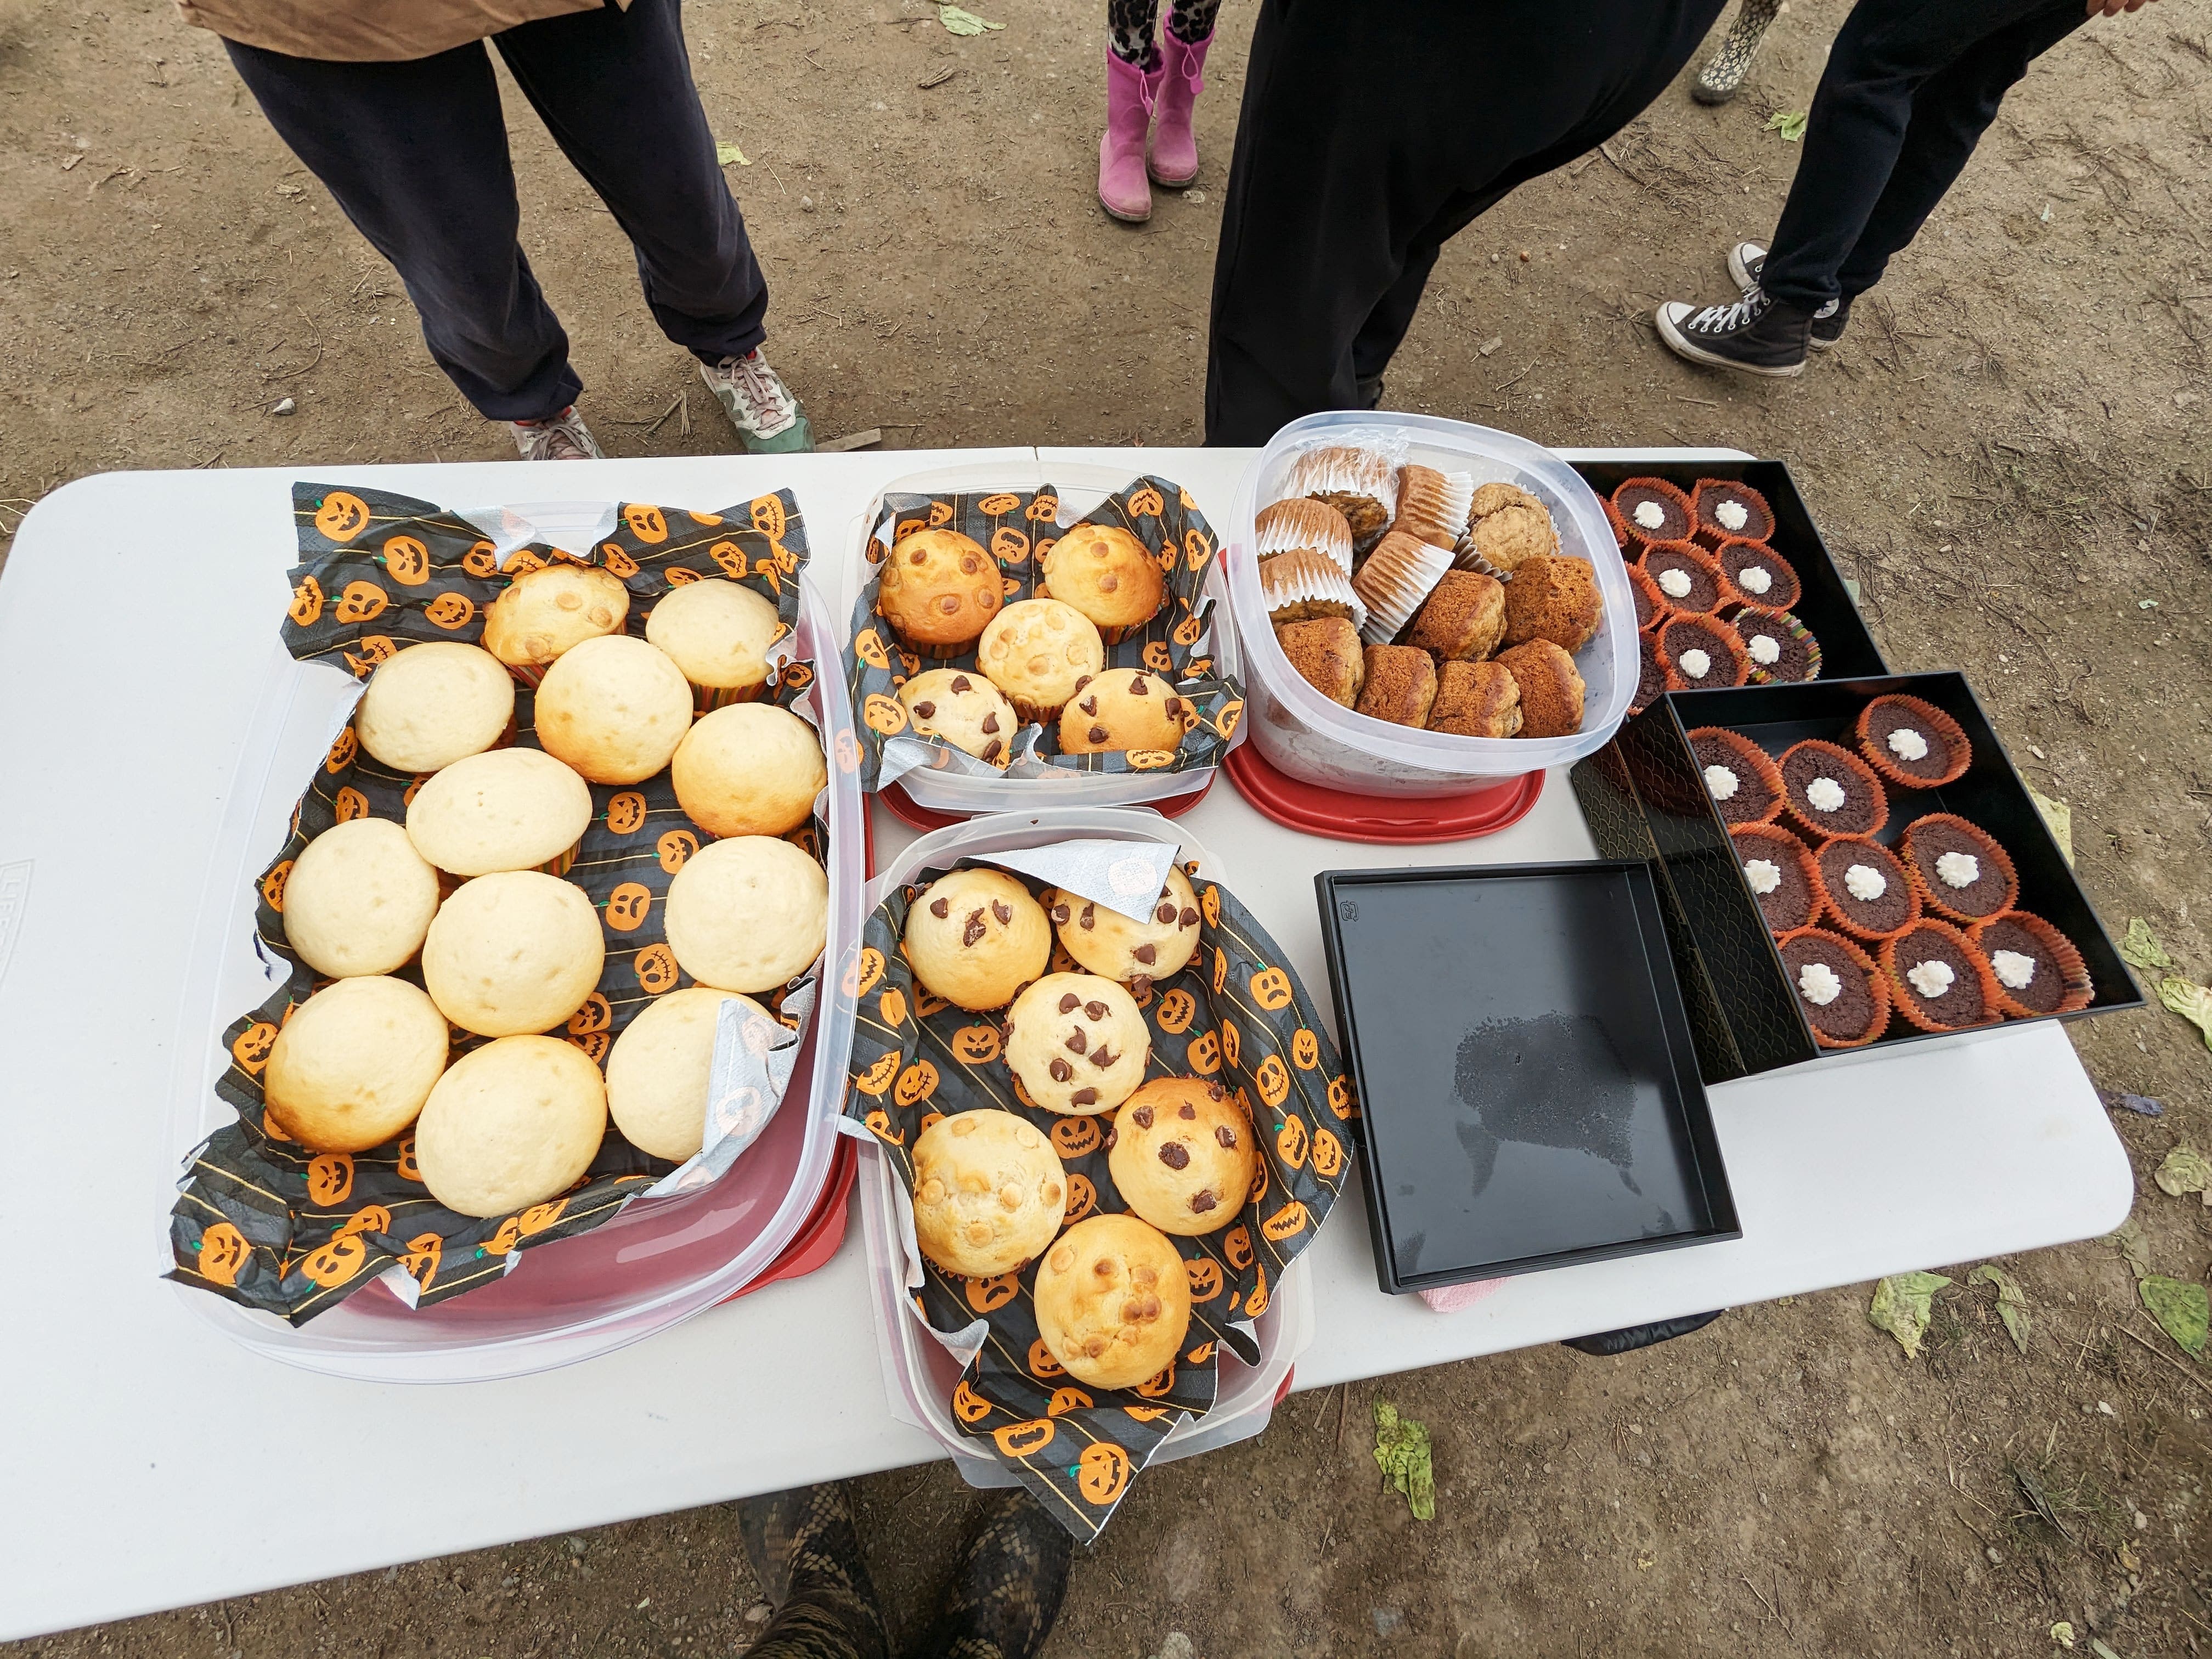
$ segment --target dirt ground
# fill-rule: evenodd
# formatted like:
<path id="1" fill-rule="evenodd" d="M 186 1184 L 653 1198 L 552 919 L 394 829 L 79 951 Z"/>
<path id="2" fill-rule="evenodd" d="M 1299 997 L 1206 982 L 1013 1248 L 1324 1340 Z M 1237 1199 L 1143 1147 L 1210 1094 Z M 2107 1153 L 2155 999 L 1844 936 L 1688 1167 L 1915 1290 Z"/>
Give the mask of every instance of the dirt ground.
<path id="1" fill-rule="evenodd" d="M 1736 104 L 1703 110 L 1678 85 L 1604 155 L 1528 187 L 1450 247 L 1389 385 L 1389 401 L 1575 444 L 1721 442 L 1789 459 L 1895 663 L 1966 669 L 2033 783 L 2071 805 L 2081 873 L 2113 930 L 2142 915 L 2195 978 L 2212 977 L 2212 528 L 2206 343 L 2212 339 L 2212 3 L 2172 0 L 2089 28 L 2051 53 L 2011 100 L 1965 179 L 1835 350 L 1798 382 L 1741 386 L 1676 364 L 1650 335 L 1656 300 L 1720 295 L 1726 242 L 1769 229 L 1798 152 L 1764 123 L 1808 101 L 1843 0 L 1794 0 Z M 1734 1312 L 1697 1337 L 1611 1362 L 1542 1349 L 1291 1400 L 1258 1441 L 1148 1475 L 1076 1576 L 1051 1655 L 1828 1653 L 2045 1656 L 2066 1620 L 2080 1654 L 2212 1653 L 2212 1377 L 2150 1326 L 2118 1250 L 2090 1242 L 2008 1261 L 2037 1321 L 2025 1359 L 2006 1342 L 1986 1286 L 1947 1291 L 1917 1361 L 1866 1323 L 1867 1286 Z M 1109 224 L 1090 196 L 1102 81 L 1096 3 L 995 0 L 1003 32 L 957 40 L 916 0 L 814 9 L 780 0 L 693 0 L 690 24 L 708 111 L 751 162 L 731 168 L 775 290 L 769 348 L 826 436 L 880 425 L 894 445 L 1198 441 L 1206 292 L 1251 13 L 1232 0 L 1201 106 L 1202 177 L 1139 231 Z M 399 286 L 267 131 L 213 44 L 153 0 L 92 8 L 0 3 L 0 323 L 17 365 L 0 398 L 0 528 L 64 479 L 103 469 L 496 457 L 507 441 L 464 408 L 425 355 Z M 758 1627 L 729 1511 L 717 1507 L 52 1638 L 6 1650 L 24 1656 L 668 1655 L 730 1651 Z M 575 338 L 587 416 L 614 453 L 712 451 L 729 441 L 681 355 L 653 330 L 614 225 L 514 99 L 528 252 Z M 2100 1087 L 2162 1098 L 2163 1118 L 2114 1113 L 2142 1179 L 2136 1218 L 2155 1270 L 2193 1280 L 2212 1265 L 2212 1210 L 2159 1192 L 2148 1173 L 2176 1142 L 2212 1145 L 2212 1055 L 2183 1022 L 2154 1008 L 2072 1028 Z M 878 1581 L 911 1634 L 974 1500 L 943 1466 L 860 1483 Z M 1441 1491 L 1433 1524 L 1378 1488 L 1362 1425 L 1376 1395 L 1431 1425 Z M 2063 1531 L 2029 1510 L 2013 1468 L 2037 1477 Z"/>

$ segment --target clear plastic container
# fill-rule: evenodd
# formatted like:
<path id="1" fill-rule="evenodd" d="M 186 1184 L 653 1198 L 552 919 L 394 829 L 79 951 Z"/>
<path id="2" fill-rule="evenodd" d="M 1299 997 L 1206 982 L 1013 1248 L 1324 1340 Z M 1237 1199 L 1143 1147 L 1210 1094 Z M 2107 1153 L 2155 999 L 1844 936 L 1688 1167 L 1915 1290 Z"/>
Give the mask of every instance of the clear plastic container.
<path id="1" fill-rule="evenodd" d="M 594 1357 L 649 1335 L 744 1290 L 773 1265 L 812 1215 L 830 1175 L 853 1030 L 852 1000 L 824 995 L 780 1108 L 723 1179 L 694 1194 L 635 1200 L 600 1228 L 516 1255 L 506 1279 L 416 1310 L 381 1279 L 296 1330 L 275 1316 L 181 1285 L 177 1292 L 188 1312 L 261 1355 L 323 1374 L 390 1382 L 476 1382 L 526 1374 Z M 350 713 L 359 685 L 340 668 L 295 662 L 274 641 L 269 673 L 231 785 L 190 954 L 165 1155 L 173 1173 L 188 1151 L 235 1116 L 213 1091 L 227 1056 L 220 1038 L 226 1023 L 266 997 L 272 984 L 255 943 L 252 884 L 284 837 L 299 790 Z M 827 805 L 830 907 L 822 973 L 826 980 L 859 939 L 866 854 L 857 774 L 831 764 Z M 840 632 L 810 572 L 804 579 L 793 649 L 817 665 L 810 702 L 830 755 L 854 752 Z M 164 1215 L 160 1266 L 170 1266 Z"/>
<path id="2" fill-rule="evenodd" d="M 1577 473 L 1552 452 L 1510 434 L 1443 418 L 1410 414 L 1334 411 L 1304 417 L 1279 430 L 1244 475 L 1222 550 L 1234 630 L 1240 638 L 1248 705 L 1243 729 L 1276 769 L 1304 781 L 1357 794 L 1428 798 L 1467 793 L 1545 769 L 1571 764 L 1608 743 L 1627 714 L 1640 672 L 1632 595 L 1618 548 L 1599 501 Z M 1559 738 L 1477 738 L 1407 727 L 1356 714 L 1314 690 L 1291 666 L 1268 626 L 1253 551 L 1255 513 L 1273 499 L 1291 450 L 1358 429 L 1389 431 L 1411 444 L 1410 461 L 1443 470 L 1473 472 L 1477 482 L 1510 481 L 1545 501 L 1558 527 L 1563 552 L 1591 562 L 1603 605 L 1600 634 L 1576 658 L 1587 687 L 1582 732 Z"/>
<path id="3" fill-rule="evenodd" d="M 896 494 L 1039 489 L 1048 483 L 1059 492 L 1061 525 L 1073 524 L 1146 471 L 1143 452 L 1133 451 L 1127 469 L 1073 463 L 1042 466 L 1034 452 L 1023 451 L 1005 460 L 975 460 L 906 475 L 884 485 L 850 528 L 840 618 L 848 623 L 872 571 L 866 553 L 870 535 L 884 517 L 883 497 Z M 1044 777 L 969 776 L 947 770 L 915 769 L 897 779 L 915 805 L 937 812 L 963 816 L 1027 809 L 1040 804 L 1109 807 L 1136 805 L 1190 793 L 1206 787 L 1217 768 L 1206 767 L 1170 771 L 1115 774 L 1067 771 Z M 1229 625 L 1222 558 L 1218 550 L 1203 583 L 1215 606 L 1210 637 L 1201 637 L 1197 649 L 1213 653 L 1219 674 L 1243 681 L 1237 629 Z M 1225 542 L 1227 531 L 1214 524 L 1217 543 Z M 1232 736 L 1230 747 L 1243 738 L 1242 726 Z"/>
<path id="4" fill-rule="evenodd" d="M 981 1487 L 1012 1486 L 1016 1478 L 955 1425 L 949 1403 L 963 1367 L 915 1310 L 907 1294 L 908 1255 L 901 1225 L 896 1172 L 863 1130 L 863 1164 L 857 1180 L 886 1392 L 894 1415 L 936 1438 L 969 1485 Z M 1295 1361 L 1312 1340 L 1315 1320 L 1306 1255 L 1302 1255 L 1283 1273 L 1268 1308 L 1254 1324 L 1261 1355 L 1258 1366 L 1247 1366 L 1221 1348 L 1217 1403 L 1205 1416 L 1181 1420 L 1166 1436 L 1154 1462 L 1171 1461 L 1257 1436 L 1289 1383 Z M 1188 831 L 1153 811 L 1058 808 L 974 819 L 916 839 L 868 884 L 868 913 L 892 887 L 965 857 L 1077 838 L 1170 842 L 1218 872 L 1221 866 Z M 850 1017 L 850 998 L 838 993 Z"/>

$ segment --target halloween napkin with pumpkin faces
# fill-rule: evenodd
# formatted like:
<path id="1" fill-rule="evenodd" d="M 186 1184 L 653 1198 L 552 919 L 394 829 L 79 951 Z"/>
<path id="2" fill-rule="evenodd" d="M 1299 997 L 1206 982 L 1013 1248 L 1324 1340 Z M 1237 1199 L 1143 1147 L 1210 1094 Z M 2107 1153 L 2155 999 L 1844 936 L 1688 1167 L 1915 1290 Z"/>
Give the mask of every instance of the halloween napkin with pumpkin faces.
<path id="1" fill-rule="evenodd" d="M 1177 772 L 1219 763 L 1243 711 L 1243 692 L 1233 680 L 1218 674 L 1212 653 L 1198 649 L 1210 626 L 1212 604 L 1203 586 L 1217 548 L 1210 527 L 1188 494 L 1170 481 L 1147 476 L 1122 489 L 1066 530 L 1093 524 L 1124 529 L 1143 543 L 1162 566 L 1167 592 L 1161 609 L 1148 623 L 1104 647 L 1106 668 L 1149 668 L 1190 705 L 1182 737 L 1176 750 L 1062 754 L 1054 726 L 1022 727 L 1003 770 L 938 738 L 915 733 L 896 692 L 909 678 L 929 668 L 976 668 L 974 651 L 950 658 L 924 657 L 907 648 L 878 610 L 879 569 L 890 545 L 923 529 L 954 528 L 988 550 L 1000 567 L 1006 602 L 1039 597 L 1043 559 L 1062 534 L 1057 490 L 888 495 L 866 549 L 871 568 L 854 613 L 847 670 L 862 754 L 861 786 L 873 792 L 915 769 L 936 769 L 963 776 L 1046 780 L 1069 773 Z"/>
<path id="2" fill-rule="evenodd" d="M 1304 988 L 1251 913 L 1194 860 L 1182 864 L 1200 896 L 1200 946 L 1185 969 L 1133 994 L 1144 1015 L 1152 1046 L 1146 1079 L 1189 1076 L 1217 1082 L 1233 1095 L 1259 1131 L 1256 1179 L 1232 1224 L 1206 1236 L 1173 1237 L 1192 1287 L 1191 1322 L 1181 1355 L 1162 1373 L 1132 1390 L 1076 1387 L 1042 1344 L 1034 1311 L 1035 1262 L 1000 1278 L 976 1280 L 946 1273 L 921 1257 L 920 1291 L 901 1287 L 933 1332 L 957 1353 L 975 1346 L 951 1403 L 953 1418 L 1024 1482 L 1076 1537 L 1094 1538 L 1182 1413 L 1204 1414 L 1214 1403 L 1221 1345 L 1250 1365 L 1261 1358 L 1253 1325 L 1333 1206 L 1344 1176 L 1357 1114 L 1352 1086 Z M 1066 1226 L 1092 1213 L 1127 1212 L 1109 1171 L 1107 1147 L 1115 1114 L 1066 1117 L 1029 1104 L 1002 1058 L 1004 1012 L 971 1013 L 929 994 L 915 981 L 901 946 L 909 908 L 937 872 L 890 892 L 865 923 L 862 950 L 841 987 L 857 1006 L 846 1109 L 848 1130 L 872 1134 L 911 1194 L 914 1141 L 937 1118 L 978 1108 L 1015 1111 L 1048 1133 L 1067 1175 Z M 1033 873 L 1050 848 L 1026 850 L 1025 870 L 985 859 L 1042 896 L 1051 884 Z M 1083 971 L 1056 944 L 1047 972 Z"/>
<path id="3" fill-rule="evenodd" d="M 362 750 L 349 717 L 299 798 L 287 841 L 255 884 L 257 949 L 284 979 L 260 1006 L 233 1020 L 222 1035 L 229 1061 L 215 1091 L 238 1115 L 190 1157 L 169 1226 L 175 1279 L 302 1324 L 369 1284 L 395 1261 L 407 1275 L 394 1289 L 419 1307 L 502 1278 L 517 1251 L 594 1228 L 641 1194 L 688 1189 L 719 1176 L 768 1119 L 756 1105 L 736 1132 L 682 1166 L 642 1153 L 610 1125 L 598 1156 L 574 1190 L 509 1216 L 479 1218 L 449 1211 L 432 1199 L 414 1163 L 412 1133 L 363 1153 L 319 1153 L 289 1139 L 264 1109 L 262 1078 L 281 1024 L 322 982 L 290 950 L 282 917 L 286 876 L 306 843 L 341 821 L 373 815 L 401 823 L 422 778 L 390 771 Z M 300 556 L 283 638 L 295 659 L 336 662 L 362 679 L 406 644 L 434 639 L 478 642 L 489 603 L 518 574 L 562 559 L 615 572 L 633 597 L 626 629 L 641 636 L 645 611 L 673 586 L 711 576 L 740 581 L 775 603 L 784 638 L 795 623 L 806 544 L 794 500 L 787 491 L 712 515 L 625 502 L 607 515 L 612 526 L 586 556 L 532 542 L 501 555 L 477 524 L 428 503 L 374 490 L 295 485 Z M 601 978 L 584 1006 L 556 1032 L 602 1065 L 614 1041 L 652 998 L 690 983 L 664 939 L 663 903 L 672 876 L 708 836 L 683 814 L 665 770 L 639 785 L 591 787 L 594 814 L 576 848 L 546 869 L 580 885 L 600 913 L 607 954 Z M 782 1023 L 718 1058 L 717 1080 L 735 1097 L 780 1097 L 817 989 L 817 968 L 763 1001 Z M 821 728 L 811 663 L 786 659 L 763 694 Z M 532 746 L 532 686 L 520 672 L 513 742 Z M 827 825 L 818 814 L 787 837 L 819 860 L 827 845 Z M 488 1040 L 452 1028 L 453 1059 Z M 397 975 L 421 985 L 413 963 Z"/>

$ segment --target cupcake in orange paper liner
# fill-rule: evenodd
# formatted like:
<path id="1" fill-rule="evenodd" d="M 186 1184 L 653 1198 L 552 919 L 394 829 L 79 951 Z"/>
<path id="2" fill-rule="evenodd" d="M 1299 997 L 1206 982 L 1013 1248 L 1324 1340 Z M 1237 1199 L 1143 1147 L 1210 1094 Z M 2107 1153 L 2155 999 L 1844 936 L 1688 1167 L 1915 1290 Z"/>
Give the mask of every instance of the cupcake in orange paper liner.
<path id="1" fill-rule="evenodd" d="M 1646 547 L 1658 543 L 1691 540 L 1697 524 L 1692 499 L 1675 485 L 1662 479 L 1647 477 L 1629 478 L 1616 487 L 1610 498 L 1633 546 Z"/>
<path id="2" fill-rule="evenodd" d="M 1785 829 L 1772 824 L 1747 824 L 1731 830 L 1731 836 L 1746 883 L 1752 891 L 1770 932 L 1781 937 L 1814 924 L 1821 915 L 1823 901 L 1820 872 L 1803 841 Z"/>
<path id="3" fill-rule="evenodd" d="M 2009 855 L 1996 840 L 1973 823 L 1955 815 L 1938 813 L 1918 818 L 1905 828 L 1899 846 L 1917 884 L 1924 906 L 1939 915 L 1968 925 L 2014 908 L 2019 895 L 2017 875 Z"/>
<path id="4" fill-rule="evenodd" d="M 1771 507 L 1761 493 L 1740 482 L 1708 478 L 1697 480 L 1692 501 L 1696 540 L 1714 549 L 1732 538 L 1764 544 L 1771 538 L 1777 524 Z"/>
<path id="5" fill-rule="evenodd" d="M 1668 607 L 1675 612 L 1716 613 L 1731 595 L 1721 571 L 1710 555 L 1687 541 L 1645 546 L 1639 564 L 1655 584 Z"/>
<path id="6" fill-rule="evenodd" d="M 1707 793 L 1723 822 L 1733 828 L 1772 822 L 1784 805 L 1783 777 L 1774 760 L 1749 738 L 1725 727 L 1709 726 L 1693 729 L 1686 734 Z"/>
<path id="7" fill-rule="evenodd" d="M 1899 935 L 1922 918 L 1918 892 L 1902 861 L 1888 848 L 1866 837 L 1845 836 L 1824 842 L 1814 855 L 1826 914 L 1845 933 L 1872 944 Z"/>
<path id="8" fill-rule="evenodd" d="M 1760 543 L 1729 540 L 1722 542 L 1713 551 L 1714 562 L 1722 573 L 1725 599 L 1775 610 L 1790 610 L 1802 599 L 1802 586 L 1794 568 L 1782 556 Z"/>
<path id="9" fill-rule="evenodd" d="M 1751 661 L 1743 643 L 1717 618 L 1699 615 L 1677 615 L 1662 622 L 1656 631 L 1661 654 L 1669 673 L 1670 690 L 1697 690 L 1742 685 L 1747 678 Z"/>
<path id="10" fill-rule="evenodd" d="M 1888 819 L 1887 795 L 1879 777 L 1856 754 L 1822 739 L 1806 739 L 1786 750 L 1779 761 L 1790 819 L 1818 841 L 1837 836 L 1870 836 L 1879 833 Z"/>
<path id="11" fill-rule="evenodd" d="M 1996 984 L 1997 1004 L 2007 1014 L 2022 1018 L 2075 1012 L 2089 1006 L 2094 989 L 2084 962 L 2074 944 L 2045 919 L 2025 911 L 2011 910 L 1974 924 L 1968 931 L 1969 940 L 1989 964 Z"/>
<path id="12" fill-rule="evenodd" d="M 1992 1023 L 2002 1018 L 1997 981 L 1988 962 L 1963 933 L 1947 923 L 1926 916 L 1897 938 L 1882 942 L 1880 960 L 1891 988 L 1893 1006 L 1910 1023 L 1924 1032 L 1941 1033 Z"/>
<path id="13" fill-rule="evenodd" d="M 1826 1049 L 1863 1047 L 1881 1036 L 1888 1024 L 1894 994 L 1886 975 L 1863 950 L 1841 935 L 1820 927 L 1808 927 L 1784 935 L 1776 945 L 1802 1013 L 1818 1044 Z"/>
<path id="14" fill-rule="evenodd" d="M 1972 759 L 1971 744 L 1962 728 L 1948 714 L 1921 699 L 1899 693 L 1875 697 L 1862 709 L 1855 730 L 1861 754 L 1887 779 L 1905 788 L 1927 789 L 1954 783 L 1968 770 Z"/>

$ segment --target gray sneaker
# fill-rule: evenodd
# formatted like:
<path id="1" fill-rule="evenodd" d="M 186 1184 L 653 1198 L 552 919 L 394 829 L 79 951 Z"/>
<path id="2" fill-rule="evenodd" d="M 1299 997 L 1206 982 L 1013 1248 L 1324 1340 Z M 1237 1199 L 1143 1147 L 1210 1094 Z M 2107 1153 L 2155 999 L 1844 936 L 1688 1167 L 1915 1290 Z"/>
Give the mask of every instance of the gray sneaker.
<path id="1" fill-rule="evenodd" d="M 815 448 L 811 427 L 799 403 L 757 349 L 742 357 L 726 357 L 717 365 L 701 364 L 701 375 L 726 410 L 748 452 L 757 453 L 810 453 Z"/>
<path id="2" fill-rule="evenodd" d="M 537 422 L 512 421 L 504 422 L 516 444 L 520 458 L 526 460 L 566 460 L 605 459 L 603 452 L 572 404 L 554 419 Z"/>

